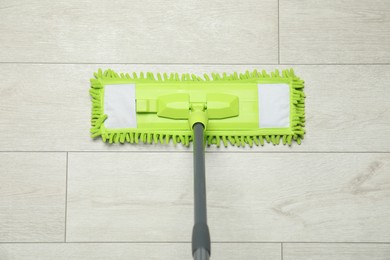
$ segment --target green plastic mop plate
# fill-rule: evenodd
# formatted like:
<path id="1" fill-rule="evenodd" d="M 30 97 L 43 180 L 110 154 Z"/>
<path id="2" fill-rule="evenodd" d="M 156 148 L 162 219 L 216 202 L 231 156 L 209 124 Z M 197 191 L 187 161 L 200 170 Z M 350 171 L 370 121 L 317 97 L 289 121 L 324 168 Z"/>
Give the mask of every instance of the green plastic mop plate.
<path id="1" fill-rule="evenodd" d="M 250 144 L 263 145 L 265 141 L 275 144 L 291 144 L 294 139 L 299 143 L 303 140 L 305 119 L 304 106 L 303 80 L 297 77 L 292 70 L 277 71 L 270 73 L 254 71 L 241 74 L 219 74 L 205 75 L 201 77 L 195 75 L 171 73 L 158 74 L 148 73 L 118 74 L 111 70 L 99 70 L 91 80 L 92 112 L 92 137 L 101 136 L 103 140 L 112 143 L 137 143 L 141 142 L 148 143 L 158 142 L 167 143 L 171 141 L 188 145 L 193 138 L 192 127 L 194 123 L 200 122 L 206 127 L 205 134 L 208 144 L 241 145 Z"/>

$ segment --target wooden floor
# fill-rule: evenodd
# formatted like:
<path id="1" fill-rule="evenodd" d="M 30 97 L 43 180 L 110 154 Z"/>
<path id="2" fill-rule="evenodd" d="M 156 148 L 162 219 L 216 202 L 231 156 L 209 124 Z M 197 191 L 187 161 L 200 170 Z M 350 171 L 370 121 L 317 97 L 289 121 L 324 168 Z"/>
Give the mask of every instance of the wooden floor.
<path id="1" fill-rule="evenodd" d="M 190 72 L 197 73 L 292 68 L 306 81 L 307 107 L 307 135 L 302 145 L 243 148 L 209 148 L 206 153 L 209 217 L 212 240 L 212 259 L 317 260 L 390 260 L 390 0 L 351 0 L 335 1 L 294 0 L 136 1 L 73 0 L 61 1 L 37 0 L 2 0 L 0 6 L 0 259 L 81 259 L 191 259 L 190 240 L 192 225 L 192 149 L 172 145 L 107 145 L 89 138 L 90 116 L 89 80 L 98 68 L 109 68 L 126 72 L 138 71 Z"/>

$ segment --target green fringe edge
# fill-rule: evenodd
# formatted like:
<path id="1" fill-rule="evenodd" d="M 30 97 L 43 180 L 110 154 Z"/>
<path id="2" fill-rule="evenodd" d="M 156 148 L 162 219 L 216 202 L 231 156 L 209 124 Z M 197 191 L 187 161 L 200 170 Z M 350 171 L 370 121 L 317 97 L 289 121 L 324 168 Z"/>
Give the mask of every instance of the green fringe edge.
<path id="1" fill-rule="evenodd" d="M 146 143 L 150 144 L 155 143 L 164 143 L 168 144 L 171 140 L 175 144 L 180 143 L 188 147 L 193 139 L 192 133 L 185 134 L 169 133 L 151 133 L 147 131 L 136 130 L 132 132 L 111 132 L 104 127 L 104 122 L 107 116 L 103 114 L 101 103 L 101 92 L 103 86 L 100 80 L 109 79 L 122 80 L 126 82 L 129 80 L 138 81 L 150 80 L 163 82 L 178 81 L 210 81 L 255 80 L 266 78 L 281 78 L 290 79 L 293 91 L 292 96 L 293 107 L 292 116 L 292 134 L 284 135 L 214 135 L 206 132 L 206 141 L 207 145 L 216 145 L 220 147 L 221 143 L 226 147 L 229 145 L 245 147 L 248 144 L 251 148 L 253 145 L 262 146 L 266 143 L 271 143 L 275 145 L 282 143 L 287 144 L 291 146 L 293 141 L 300 144 L 304 137 L 305 131 L 305 106 L 304 81 L 295 75 L 293 70 L 282 70 L 281 74 L 278 69 L 268 74 L 264 69 L 260 72 L 256 70 L 251 72 L 239 73 L 235 72 L 230 74 L 224 73 L 203 74 L 203 78 L 194 74 L 162 73 L 155 74 L 151 72 L 146 73 L 142 72 L 138 74 L 134 72 L 130 77 L 130 73 L 117 73 L 110 69 L 103 71 L 99 68 L 98 72 L 94 73 L 95 78 L 91 78 L 91 86 L 90 93 L 92 101 L 91 135 L 92 139 L 101 136 L 104 142 L 115 143 Z"/>

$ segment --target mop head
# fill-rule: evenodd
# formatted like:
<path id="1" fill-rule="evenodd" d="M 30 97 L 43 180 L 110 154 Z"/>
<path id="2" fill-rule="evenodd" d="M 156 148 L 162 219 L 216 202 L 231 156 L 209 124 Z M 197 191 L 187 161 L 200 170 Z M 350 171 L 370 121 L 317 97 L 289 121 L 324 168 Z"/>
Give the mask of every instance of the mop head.
<path id="1" fill-rule="evenodd" d="M 208 145 L 229 145 L 244 146 L 263 145 L 267 142 L 275 145 L 281 143 L 291 145 L 293 141 L 300 144 L 305 132 L 304 128 L 305 122 L 304 99 L 304 81 L 297 77 L 292 70 L 275 71 L 270 73 L 256 71 L 243 73 L 221 74 L 215 73 L 201 77 L 193 74 L 163 73 L 118 74 L 111 70 L 103 71 L 99 69 L 91 80 L 92 114 L 92 125 L 91 132 L 93 139 L 100 136 L 104 142 L 117 143 L 179 143 L 188 146 L 193 138 L 192 124 L 199 122 L 205 126 L 206 141 Z"/>

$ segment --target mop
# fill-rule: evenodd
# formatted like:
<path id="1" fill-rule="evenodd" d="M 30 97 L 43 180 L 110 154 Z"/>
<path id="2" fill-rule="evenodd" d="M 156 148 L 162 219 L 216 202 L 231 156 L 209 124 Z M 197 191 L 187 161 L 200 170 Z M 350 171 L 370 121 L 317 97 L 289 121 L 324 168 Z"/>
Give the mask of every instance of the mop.
<path id="1" fill-rule="evenodd" d="M 294 142 L 300 144 L 305 132 L 304 81 L 297 77 L 292 70 L 275 71 L 270 73 L 255 70 L 251 72 L 239 73 L 214 73 L 201 76 L 192 74 L 164 73 L 117 73 L 109 69 L 105 71 L 98 70 L 91 80 L 90 92 L 92 103 L 91 138 L 101 137 L 104 142 L 137 144 L 142 143 L 180 144 L 188 146 L 193 142 L 194 172 L 194 208 L 195 222 L 192 234 L 192 255 L 195 260 L 208 260 L 211 253 L 210 235 L 207 221 L 205 171 L 205 147 L 213 145 L 226 147 L 230 145 L 243 147 L 262 146 L 266 143 L 290 145 Z"/>

